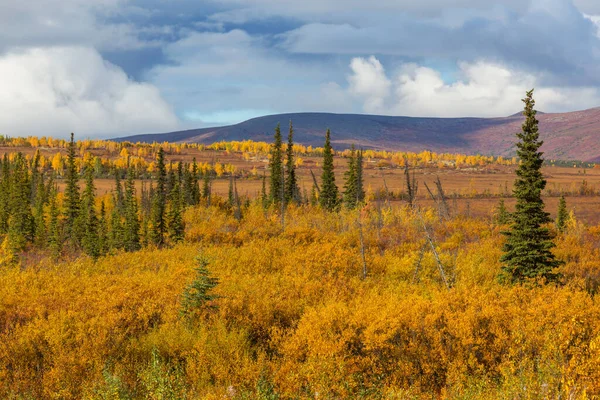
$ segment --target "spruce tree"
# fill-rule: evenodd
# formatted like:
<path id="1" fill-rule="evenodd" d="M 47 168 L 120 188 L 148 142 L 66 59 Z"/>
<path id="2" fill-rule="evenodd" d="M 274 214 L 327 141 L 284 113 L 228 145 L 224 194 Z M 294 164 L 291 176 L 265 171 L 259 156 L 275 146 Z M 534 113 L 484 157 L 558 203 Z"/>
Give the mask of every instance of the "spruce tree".
<path id="1" fill-rule="evenodd" d="M 504 254 L 500 260 L 504 264 L 500 276 L 501 281 L 509 283 L 520 283 L 532 279 L 541 279 L 547 282 L 556 281 L 560 276 L 553 270 L 561 264 L 555 258 L 551 250 L 554 246 L 551 233 L 545 225 L 551 221 L 548 213 L 544 211 L 544 205 L 541 194 L 546 185 L 546 181 L 543 176 L 541 170 L 543 163 L 542 153 L 538 151 L 543 143 L 539 138 L 538 123 L 534 107 L 533 90 L 526 93 L 524 112 L 526 119 L 522 126 L 522 131 L 518 133 L 517 154 L 521 162 L 516 172 L 517 176 L 514 186 L 513 193 L 517 200 L 516 209 L 512 216 L 512 223 L 509 231 L 505 232 L 507 239 L 503 248 Z"/>
<path id="2" fill-rule="evenodd" d="M 4 153 L 2 164 L 2 171 L 0 175 L 0 233 L 8 233 L 8 222 L 10 214 L 10 181 L 11 169 L 10 162 L 8 157 L 8 153 Z"/>
<path id="3" fill-rule="evenodd" d="M 217 308 L 213 301 L 221 297 L 210 292 L 219 284 L 218 278 L 213 277 L 207 267 L 209 263 L 205 257 L 201 256 L 196 258 L 198 266 L 195 270 L 196 276 L 193 282 L 187 286 L 183 294 L 181 309 L 181 313 L 186 319 L 191 320 L 196 319 L 203 310 Z"/>
<path id="4" fill-rule="evenodd" d="M 261 198 L 261 203 L 262 207 L 266 210 L 268 208 L 269 204 L 269 199 L 267 194 L 266 185 L 266 176 L 264 173 L 262 179 Z"/>
<path id="5" fill-rule="evenodd" d="M 495 218 L 497 224 L 502 225 L 506 224 L 510 222 L 510 215 L 506 208 L 505 204 L 504 199 L 500 199 L 498 205 L 496 209 L 496 213 Z"/>
<path id="6" fill-rule="evenodd" d="M 175 180 L 171 191 L 169 195 L 168 211 L 166 217 L 167 222 L 168 234 L 171 243 L 177 243 L 183 241 L 184 237 L 183 207 L 182 202 L 181 186 L 178 180 Z"/>
<path id="7" fill-rule="evenodd" d="M 41 173 L 38 180 L 34 202 L 34 242 L 42 248 L 46 241 L 46 227 L 44 207 L 47 203 L 47 191 L 44 182 L 44 177 Z"/>
<path id="8" fill-rule="evenodd" d="M 109 249 L 108 220 L 106 212 L 106 206 L 104 200 L 101 202 L 98 223 L 98 247 L 100 250 L 100 254 L 106 254 Z"/>
<path id="9" fill-rule="evenodd" d="M 321 179 L 321 187 L 319 201 L 322 208 L 329 211 L 332 211 L 336 209 L 338 205 L 338 189 L 335 183 L 334 164 L 334 155 L 330 140 L 330 130 L 328 129 L 326 133 L 325 143 L 323 153 L 323 169 Z"/>
<path id="10" fill-rule="evenodd" d="M 206 202 L 207 206 L 210 206 L 211 188 L 211 181 L 210 172 L 207 170 L 208 171 L 204 172 L 203 181 L 202 194 L 201 192 L 202 197 Z"/>
<path id="11" fill-rule="evenodd" d="M 269 162 L 270 180 L 270 202 L 279 203 L 283 187 L 283 164 L 282 141 L 280 126 L 279 123 L 275 129 L 274 140 L 271 149 L 271 157 Z"/>
<path id="12" fill-rule="evenodd" d="M 234 209 L 233 208 L 235 204 L 234 181 L 233 175 L 231 175 L 229 180 L 228 193 L 228 205 L 230 209 Z"/>
<path id="13" fill-rule="evenodd" d="M 124 249 L 129 252 L 140 250 L 140 223 L 138 213 L 138 206 L 135 189 L 134 169 L 129 165 L 127 179 L 125 186 L 125 196 L 124 201 L 125 213 L 125 219 L 123 232 L 124 236 L 123 239 Z"/>
<path id="14" fill-rule="evenodd" d="M 73 246 L 78 246 L 81 232 L 78 226 L 79 222 L 80 208 L 80 198 L 78 181 L 79 179 L 79 174 L 76 162 L 77 153 L 76 152 L 76 146 L 73 133 L 71 133 L 71 138 L 69 144 L 67 157 L 66 180 L 66 186 L 64 194 L 65 232 L 66 239 L 68 239 Z"/>
<path id="15" fill-rule="evenodd" d="M 53 185 L 49 194 L 49 218 L 47 232 L 47 241 L 48 247 L 54 259 L 59 257 L 62 250 L 63 238 L 62 240 L 61 228 L 59 218 L 59 210 L 57 204 L 57 193 L 58 191 L 55 185 Z"/>
<path id="16" fill-rule="evenodd" d="M 195 156 L 193 159 L 191 175 L 191 205 L 198 205 L 200 202 L 200 197 L 199 174 L 198 167 Z"/>
<path id="17" fill-rule="evenodd" d="M 151 220 L 150 233 L 151 240 L 155 245 L 160 246 L 164 244 L 166 229 L 165 213 L 166 211 L 166 182 L 167 176 L 164 158 L 164 150 L 160 147 L 157 157 L 157 185 L 154 191 Z"/>
<path id="18" fill-rule="evenodd" d="M 27 163 L 22 153 L 17 153 L 10 176 L 10 195 L 9 199 L 10 217 L 8 221 L 8 237 L 11 248 L 14 253 L 24 250 L 27 243 L 33 241 L 34 233 L 34 220 L 30 205 L 30 188 L 29 171 Z"/>
<path id="19" fill-rule="evenodd" d="M 85 253 L 94 259 L 96 259 L 100 256 L 99 239 L 98 231 L 99 225 L 95 207 L 95 196 L 94 173 L 93 165 L 90 162 L 85 169 L 85 189 L 82 196 L 81 207 L 81 216 L 83 220 L 83 226 L 84 228 L 82 240 L 82 247 Z"/>
<path id="20" fill-rule="evenodd" d="M 569 219 L 569 215 L 567 209 L 565 195 L 561 195 L 559 202 L 556 223 L 556 227 L 559 232 L 564 232 L 566 228 L 566 225 Z"/>
<path id="21" fill-rule="evenodd" d="M 285 185 L 285 200 L 286 204 L 293 202 L 300 205 L 300 190 L 297 181 L 296 170 L 294 158 L 293 145 L 293 129 L 292 120 L 290 122 L 287 147 L 286 152 L 286 178 L 284 183 Z"/>
<path id="22" fill-rule="evenodd" d="M 355 208 L 358 200 L 357 185 L 357 160 L 355 147 L 352 143 L 350 155 L 348 163 L 348 169 L 344 174 L 345 180 L 343 198 L 344 204 L 346 208 L 351 209 Z"/>
<path id="23" fill-rule="evenodd" d="M 366 196 L 364 188 L 363 165 L 363 151 L 362 149 L 357 152 L 355 167 L 356 173 L 356 187 L 357 201 L 360 203 L 364 202 Z"/>

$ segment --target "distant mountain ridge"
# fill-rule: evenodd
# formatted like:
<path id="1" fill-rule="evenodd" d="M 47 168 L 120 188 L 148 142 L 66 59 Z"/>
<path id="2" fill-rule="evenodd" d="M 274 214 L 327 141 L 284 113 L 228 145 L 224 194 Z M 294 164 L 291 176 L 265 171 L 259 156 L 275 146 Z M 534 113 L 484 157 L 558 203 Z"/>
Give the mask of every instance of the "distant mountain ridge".
<path id="1" fill-rule="evenodd" d="M 118 141 L 147 142 L 181 142 L 210 144 L 219 141 L 239 141 L 243 140 L 272 141 L 274 127 L 280 123 L 285 134 L 290 120 L 294 123 L 295 142 L 307 145 L 322 146 L 326 129 L 332 129 L 332 144 L 337 148 L 347 148 L 353 143 L 362 148 L 395 151 L 427 151 L 511 156 L 515 154 L 515 133 L 520 130 L 524 117 L 518 113 L 508 117 L 492 118 L 437 118 L 321 113 L 291 113 L 265 116 L 251 119 L 238 124 L 158 134 L 145 134 L 114 139 Z M 542 149 L 547 159 L 600 161 L 600 107 L 586 110 L 564 113 L 537 113 L 540 124 L 540 135 L 544 143 Z"/>

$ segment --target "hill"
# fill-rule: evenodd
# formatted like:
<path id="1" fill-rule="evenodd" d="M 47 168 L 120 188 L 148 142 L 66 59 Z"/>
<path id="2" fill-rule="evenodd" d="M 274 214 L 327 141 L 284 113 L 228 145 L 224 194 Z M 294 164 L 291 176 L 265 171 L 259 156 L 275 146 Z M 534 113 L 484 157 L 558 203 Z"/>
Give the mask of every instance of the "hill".
<path id="1" fill-rule="evenodd" d="M 296 142 L 307 145 L 322 146 L 325 129 L 330 128 L 333 133 L 333 143 L 336 148 L 347 148 L 352 142 L 361 147 L 384 150 L 421 151 L 425 149 L 437 152 L 450 152 L 510 156 L 514 155 L 515 132 L 519 131 L 523 118 L 520 114 L 498 118 L 426 118 L 346 114 L 316 113 L 293 113 L 259 117 L 234 125 L 197 129 L 159 134 L 146 134 L 115 139 L 120 141 L 213 143 L 222 140 L 229 141 L 240 140 L 271 141 L 273 128 L 279 123 L 285 126 L 291 119 L 294 125 Z M 542 149 L 549 159 L 600 161 L 600 107 L 587 110 L 565 113 L 538 113 L 541 136 L 545 143 Z"/>

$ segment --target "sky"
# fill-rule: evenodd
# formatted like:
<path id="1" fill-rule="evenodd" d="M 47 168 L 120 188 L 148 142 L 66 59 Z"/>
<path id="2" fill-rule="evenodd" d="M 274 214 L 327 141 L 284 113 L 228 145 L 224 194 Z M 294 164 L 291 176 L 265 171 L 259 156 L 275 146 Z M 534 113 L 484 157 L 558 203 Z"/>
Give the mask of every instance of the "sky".
<path id="1" fill-rule="evenodd" d="M 525 91 L 534 87 L 538 110 L 549 112 L 565 112 L 600 106 L 600 0 L 369 0 L 30 0 L 26 1 L 0 0 L 0 135 L 66 137 L 73 131 L 80 138 L 102 138 L 231 124 L 262 115 L 291 112 L 323 112 L 442 117 L 469 116 L 486 117 L 511 115 L 519 111 Z"/>

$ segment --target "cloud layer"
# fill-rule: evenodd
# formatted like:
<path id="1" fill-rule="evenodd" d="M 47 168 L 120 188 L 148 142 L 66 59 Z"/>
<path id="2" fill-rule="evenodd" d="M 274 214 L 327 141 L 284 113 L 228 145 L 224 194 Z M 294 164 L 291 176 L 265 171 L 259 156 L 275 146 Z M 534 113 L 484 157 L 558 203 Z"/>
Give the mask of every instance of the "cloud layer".
<path id="1" fill-rule="evenodd" d="M 301 2 L 290 0 L 177 0 L 166 2 L 159 0 L 34 0 L 23 2 L 0 0 L 0 21 L 4 33 L 0 39 L 0 80 L 4 89 L 0 96 L 0 132 L 8 134 L 66 134 L 71 131 L 86 135 L 116 135 L 236 122 L 266 113 L 310 111 L 355 112 L 401 115 L 453 116 L 501 116 L 519 111 L 524 90 L 535 86 L 538 105 L 543 111 L 563 111 L 600 106 L 600 2 L 593 0 L 458 0 L 450 3 L 443 0 L 347 0 L 308 0 Z"/>
<path id="2" fill-rule="evenodd" d="M 510 115 L 519 111 L 522 106 L 520 100 L 527 89 L 536 88 L 537 108 L 547 112 L 573 111 L 600 104 L 600 93 L 596 87 L 576 87 L 570 88 L 542 86 L 538 77 L 522 71 L 512 70 L 502 65 L 481 61 L 473 63 L 459 63 L 459 77 L 454 83 L 446 83 L 438 70 L 414 64 L 403 64 L 390 78 L 376 57 L 369 58 L 354 58 L 350 65 L 351 73 L 348 77 L 349 86 L 348 91 L 362 102 L 364 112 L 377 114 L 450 117 L 473 116 L 493 117 Z"/>
<path id="3" fill-rule="evenodd" d="M 91 137 L 148 132 L 159 132 L 176 128 L 179 122 L 154 85 L 132 82 L 121 69 L 104 61 L 97 51 L 83 47 L 56 47 L 52 48 L 37 48 L 5 54 L 0 59 L 0 133 L 11 135 L 49 135 L 66 137 L 70 132 L 74 132 L 80 137 Z"/>

